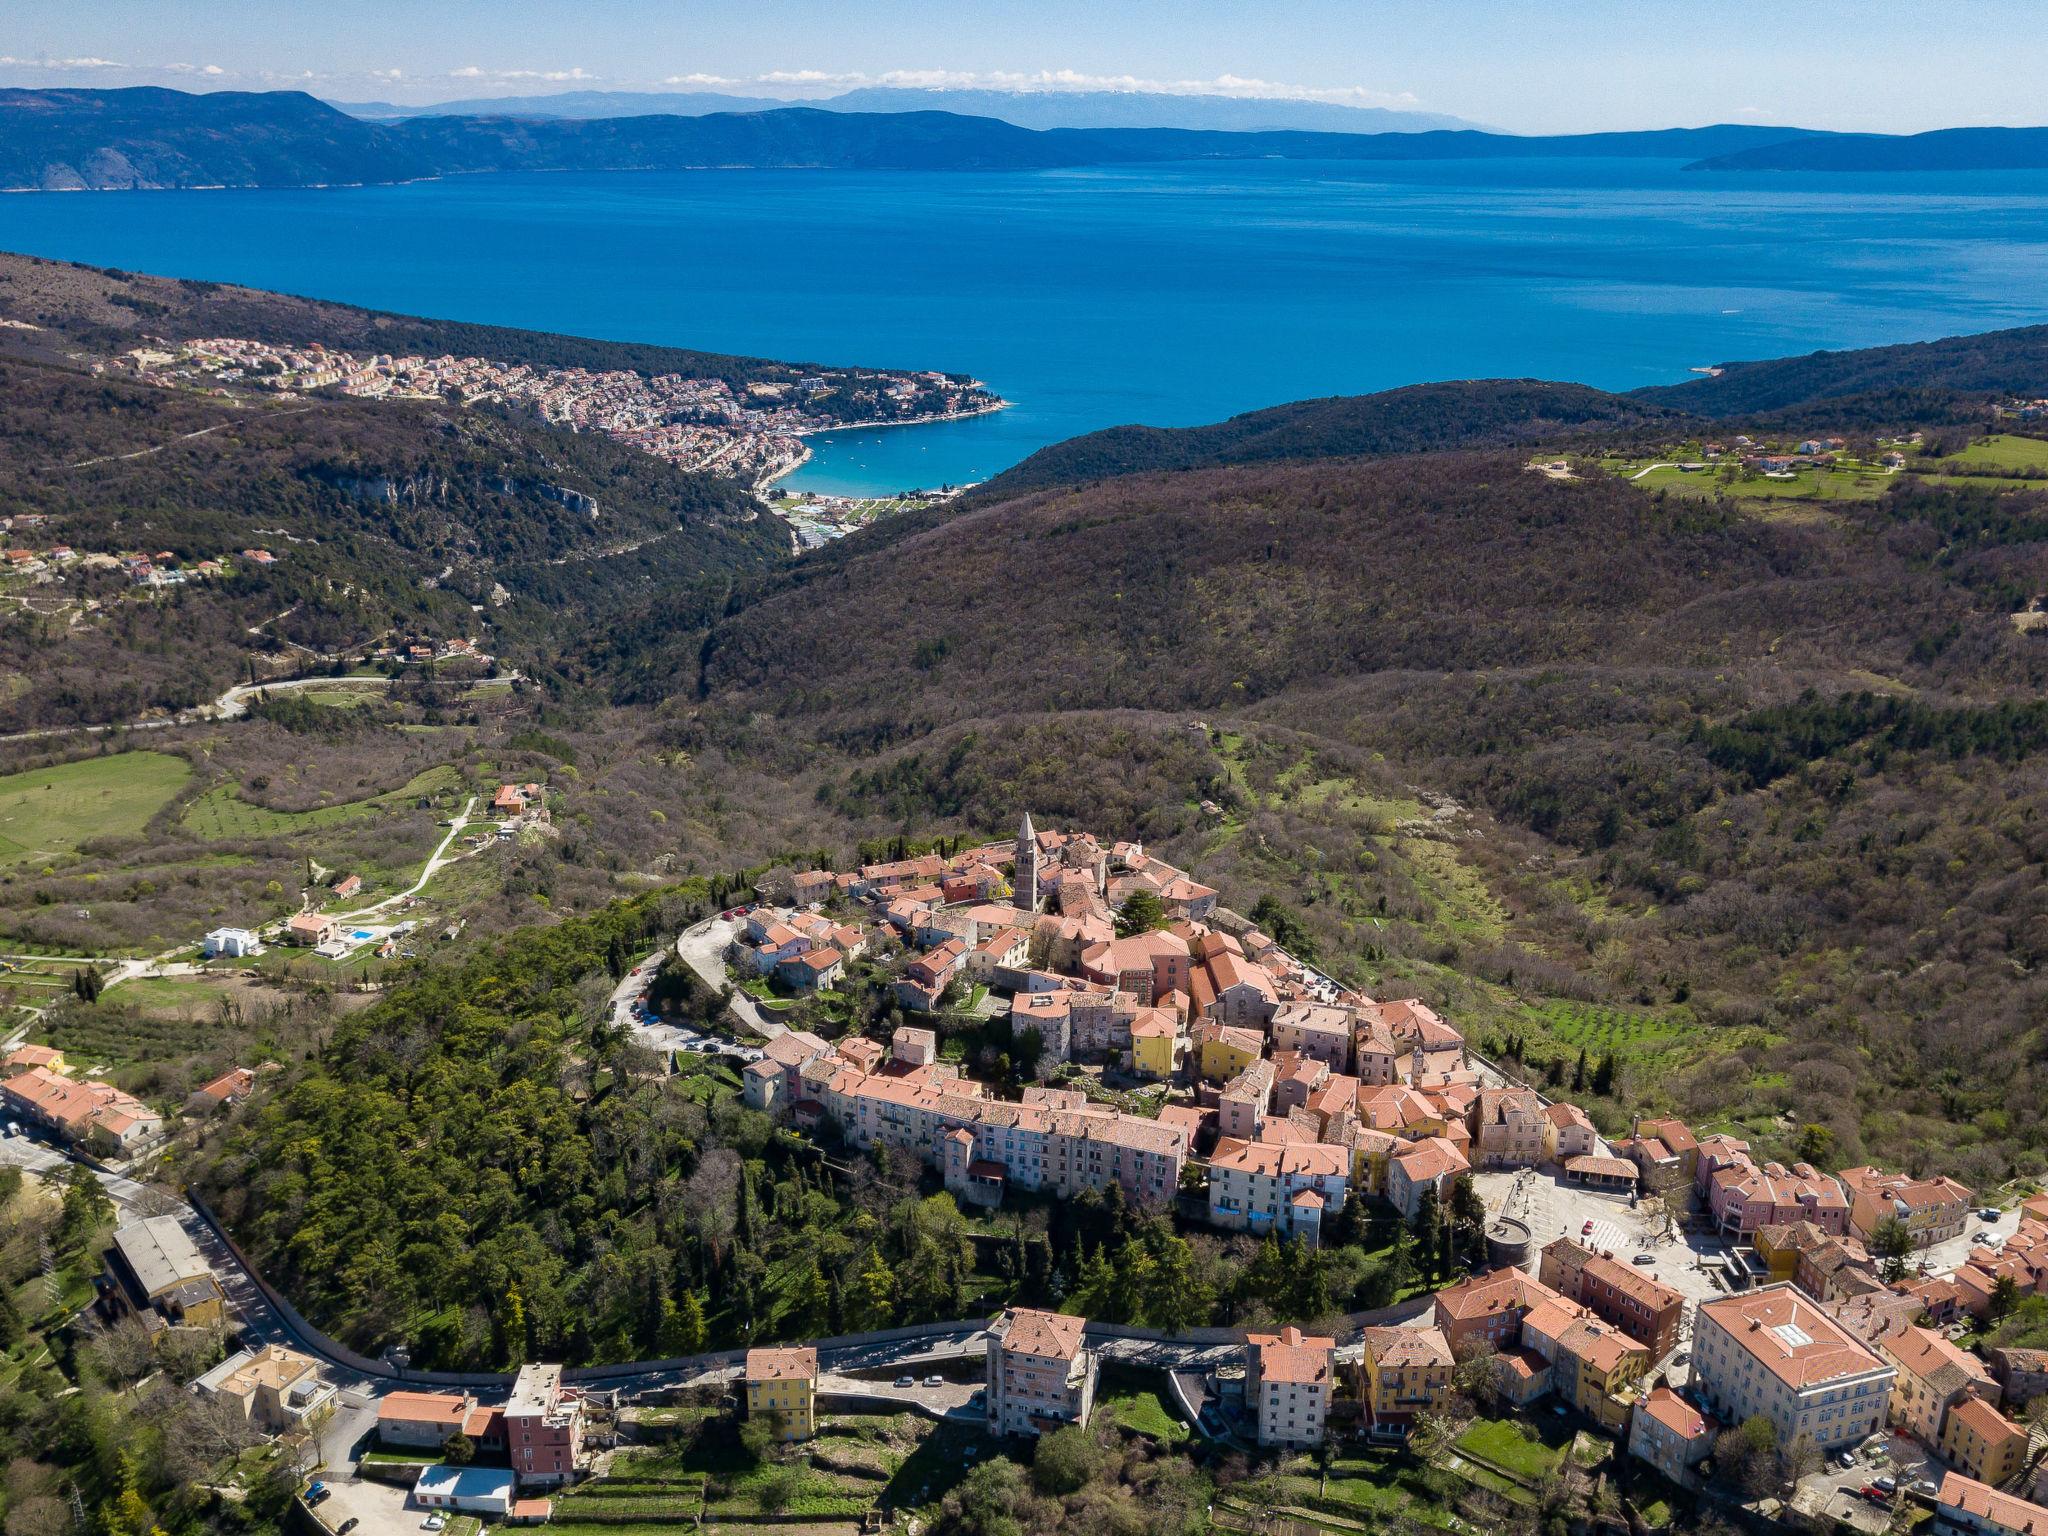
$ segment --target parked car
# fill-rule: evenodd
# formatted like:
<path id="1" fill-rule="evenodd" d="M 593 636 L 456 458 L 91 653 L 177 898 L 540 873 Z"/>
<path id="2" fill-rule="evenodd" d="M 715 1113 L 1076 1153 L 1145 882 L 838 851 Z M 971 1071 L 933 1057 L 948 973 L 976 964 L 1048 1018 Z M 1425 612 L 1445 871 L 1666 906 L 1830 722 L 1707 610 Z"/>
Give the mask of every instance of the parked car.
<path id="1" fill-rule="evenodd" d="M 1995 1208 L 1987 1207 L 1979 1210 L 1978 1215 L 1981 1220 L 1988 1222 L 1994 1222 L 1998 1220 L 2001 1213 Z"/>
<path id="2" fill-rule="evenodd" d="M 1888 1496 L 1897 1491 L 1898 1484 L 1897 1478 L 1889 1473 L 1875 1479 L 1873 1485 L 1883 1494 Z"/>
<path id="3" fill-rule="evenodd" d="M 1581 1230 L 1582 1235 L 1590 1234 L 1593 1230 L 1595 1224 L 1593 1220 L 1589 1218 L 1583 1224 Z"/>
<path id="4" fill-rule="evenodd" d="M 421 1525 L 422 1529 L 431 1532 L 438 1532 L 445 1528 L 446 1522 L 445 1517 L 438 1513 L 433 1513 L 428 1515 Z"/>
<path id="5" fill-rule="evenodd" d="M 1833 1459 L 1834 1463 L 1838 1469 L 1847 1470 L 1855 1466 L 1855 1458 L 1853 1452 L 1845 1450 L 1836 1454 Z"/>
<path id="6" fill-rule="evenodd" d="M 940 1387 L 945 1384 L 943 1376 L 935 1374 L 925 1377 L 923 1385 L 928 1388 Z"/>
<path id="7" fill-rule="evenodd" d="M 358 1517 L 350 1517 L 337 1528 L 337 1536 L 348 1536 L 360 1523 Z"/>
<path id="8" fill-rule="evenodd" d="M 895 1388 L 910 1388 L 916 1385 L 915 1377 L 907 1373 L 896 1378 L 894 1384 Z"/>
<path id="9" fill-rule="evenodd" d="M 309 1506 L 317 1504 L 329 1496 L 332 1490 L 323 1482 L 316 1480 L 309 1485 L 305 1495 L 305 1501 Z"/>
<path id="10" fill-rule="evenodd" d="M 1645 1252 L 1640 1252 L 1634 1255 L 1631 1262 L 1636 1265 L 1643 1266 L 1654 1264 L 1655 1260 L 1654 1256 Z"/>

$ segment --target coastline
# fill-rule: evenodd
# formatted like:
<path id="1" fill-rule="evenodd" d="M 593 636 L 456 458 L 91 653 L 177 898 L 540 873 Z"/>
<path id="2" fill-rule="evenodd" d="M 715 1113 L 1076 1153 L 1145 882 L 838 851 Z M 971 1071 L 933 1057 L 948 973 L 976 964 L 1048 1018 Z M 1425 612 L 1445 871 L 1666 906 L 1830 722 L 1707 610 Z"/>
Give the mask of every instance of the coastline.
<path id="1" fill-rule="evenodd" d="M 1008 409 L 1014 402 L 1008 399 L 1000 399 L 992 404 L 974 409 L 908 419 L 848 423 L 796 431 L 793 435 L 800 440 L 802 450 L 796 459 L 755 481 L 753 488 L 757 495 L 764 495 L 770 486 L 798 470 L 813 458 L 813 450 L 801 440 L 835 433 L 892 428 L 907 428 L 976 418 Z"/>

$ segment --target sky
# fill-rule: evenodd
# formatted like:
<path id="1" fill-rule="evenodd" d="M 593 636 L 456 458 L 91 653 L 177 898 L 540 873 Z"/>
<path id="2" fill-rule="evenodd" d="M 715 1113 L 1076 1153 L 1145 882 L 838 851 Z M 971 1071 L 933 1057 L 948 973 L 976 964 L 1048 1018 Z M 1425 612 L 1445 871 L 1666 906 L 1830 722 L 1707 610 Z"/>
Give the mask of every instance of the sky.
<path id="1" fill-rule="evenodd" d="M 170 85 L 185 89 L 304 89 L 332 100 L 411 103 L 580 89 L 709 90 L 798 98 L 873 84 L 1049 89 L 1139 89 L 1312 99 L 1444 113 L 1519 132 L 1566 132 L 1749 121 L 1843 130 L 1910 133 L 1943 126 L 2048 123 L 2048 5 L 2034 0 L 1580 0 L 721 0 L 45 0 L 0 11 L 0 85 Z"/>

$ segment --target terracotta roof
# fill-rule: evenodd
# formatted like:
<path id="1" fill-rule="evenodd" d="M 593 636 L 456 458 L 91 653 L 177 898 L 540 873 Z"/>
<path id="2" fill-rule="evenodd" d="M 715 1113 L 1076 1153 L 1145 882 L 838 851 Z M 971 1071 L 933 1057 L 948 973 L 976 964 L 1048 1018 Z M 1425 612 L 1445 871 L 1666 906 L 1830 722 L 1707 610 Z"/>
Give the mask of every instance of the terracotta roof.
<path id="1" fill-rule="evenodd" d="M 1334 1360 L 1335 1340 L 1329 1337 L 1304 1335 L 1298 1328 L 1290 1326 L 1277 1333 L 1247 1333 L 1245 1343 L 1257 1362 L 1261 1380 L 1321 1386 L 1330 1380 Z"/>
<path id="2" fill-rule="evenodd" d="M 1235 1169 L 1274 1178 L 1290 1175 L 1314 1177 L 1343 1175 L 1349 1171 L 1350 1158 L 1347 1149 L 1332 1144 L 1290 1145 L 1261 1144 L 1227 1137 L 1218 1142 L 1211 1160 L 1211 1168 Z"/>
<path id="3" fill-rule="evenodd" d="M 1950 1417 L 1959 1419 L 1987 1444 L 1994 1445 L 2016 1436 L 2024 1437 L 2027 1432 L 1986 1401 L 1973 1395 L 1967 1395 L 1949 1409 Z"/>
<path id="4" fill-rule="evenodd" d="M 1467 1171 L 1470 1163 L 1454 1144 L 1442 1137 L 1432 1136 L 1409 1144 L 1394 1154 L 1391 1160 L 1411 1183 L 1432 1182 L 1445 1174 Z"/>
<path id="5" fill-rule="evenodd" d="M 1523 1271 L 1508 1269 L 1468 1278 L 1437 1292 L 1434 1299 L 1437 1310 L 1454 1320 L 1462 1321 L 1512 1309 L 1526 1310 L 1545 1299 L 1557 1297 L 1558 1293 Z"/>
<path id="6" fill-rule="evenodd" d="M 1983 1363 L 1934 1331 L 1916 1326 L 1883 1340 L 1884 1352 L 1900 1370 L 1926 1383 L 1939 1397 L 1960 1391 L 1972 1383 L 1989 1385 L 1993 1379 Z"/>
<path id="7" fill-rule="evenodd" d="M 814 1380 L 818 1373 L 817 1351 L 811 1346 L 797 1347 L 748 1349 L 745 1357 L 744 1378 L 748 1383 L 781 1380 Z"/>
<path id="8" fill-rule="evenodd" d="M 2048 1536 L 2048 1510 L 1954 1472 L 1949 1472 L 1943 1478 L 1937 1497 L 1938 1505 L 1955 1509 L 2000 1528 L 2026 1536 Z"/>
<path id="9" fill-rule="evenodd" d="M 1451 1366 L 1455 1362 L 1448 1340 L 1440 1328 L 1368 1327 L 1363 1332 L 1366 1354 L 1376 1365 L 1384 1367 Z"/>
<path id="10" fill-rule="evenodd" d="M 1711 1318 L 1745 1351 L 1796 1391 L 1844 1378 L 1886 1369 L 1884 1363 L 1843 1329 L 1815 1303 L 1787 1285 L 1777 1285 L 1739 1295 L 1716 1298 L 1699 1305 L 1699 1316 Z"/>
<path id="11" fill-rule="evenodd" d="M 1086 1322 L 1080 1317 L 1027 1308 L 1012 1308 L 998 1325 L 1004 1351 L 1036 1356 L 1072 1360 L 1081 1350 Z"/>
<path id="12" fill-rule="evenodd" d="M 1701 1412 L 1669 1387 L 1660 1385 L 1652 1390 L 1641 1404 L 1642 1411 L 1665 1428 L 1687 1440 L 1698 1439 L 1709 1432 L 1710 1422 Z"/>
<path id="13" fill-rule="evenodd" d="M 395 1391 L 382 1398 L 379 1404 L 378 1417 L 380 1422 L 421 1423 L 460 1428 L 468 1417 L 471 1405 L 468 1399 L 462 1395 L 408 1391 Z"/>

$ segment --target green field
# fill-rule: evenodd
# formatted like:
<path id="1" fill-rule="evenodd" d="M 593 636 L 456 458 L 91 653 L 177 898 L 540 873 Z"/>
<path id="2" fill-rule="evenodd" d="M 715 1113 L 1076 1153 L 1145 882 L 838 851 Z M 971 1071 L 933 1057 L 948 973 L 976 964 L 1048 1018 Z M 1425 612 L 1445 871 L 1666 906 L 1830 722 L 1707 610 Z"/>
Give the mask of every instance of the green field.
<path id="1" fill-rule="evenodd" d="M 278 811 L 243 800 L 238 786 L 224 783 L 208 791 L 192 804 L 180 822 L 183 828 L 202 837 L 222 840 L 283 838 L 331 827 L 380 812 L 402 810 L 416 800 L 459 790 L 463 781 L 455 766 L 443 764 L 424 771 L 399 788 L 372 797 L 296 812 Z"/>
<path id="2" fill-rule="evenodd" d="M 1791 478 L 1774 478 L 1738 470 L 1729 477 L 1721 464 L 1689 473 L 1672 465 L 1650 469 L 1661 459 L 1604 460 L 1604 468 L 1641 489 L 1708 498 L 1716 496 L 1778 500 L 1857 501 L 1875 500 L 1899 477 L 1879 467 L 1847 461 L 1824 468 L 1803 467 L 1791 473 Z"/>
<path id="3" fill-rule="evenodd" d="M 0 867 L 72 854 L 87 839 L 139 835 L 154 814 L 175 796 L 192 774 L 185 759 L 160 753 L 138 751 L 82 760 L 0 778 Z"/>
<path id="4" fill-rule="evenodd" d="M 1525 1483 L 1538 1484 L 1555 1468 L 1561 1457 L 1561 1448 L 1546 1445 L 1541 1439 L 1526 1439 L 1519 1424 L 1511 1420 L 1477 1419 L 1455 1443 L 1458 1450 L 1478 1461 Z"/>
<path id="5" fill-rule="evenodd" d="M 1098 1407 L 1110 1420 L 1125 1429 L 1148 1437 L 1164 1445 L 1172 1446 L 1188 1439 L 1191 1433 L 1189 1427 L 1168 1408 L 1156 1391 L 1129 1389 L 1099 1400 Z"/>
<path id="6" fill-rule="evenodd" d="M 1948 467 L 1963 467 L 1973 470 L 2048 471 L 2048 439 L 2002 434 L 1996 434 L 1971 444 L 1968 448 L 1938 459 L 1923 459 L 1915 463 L 1915 469 L 1937 473 Z"/>

